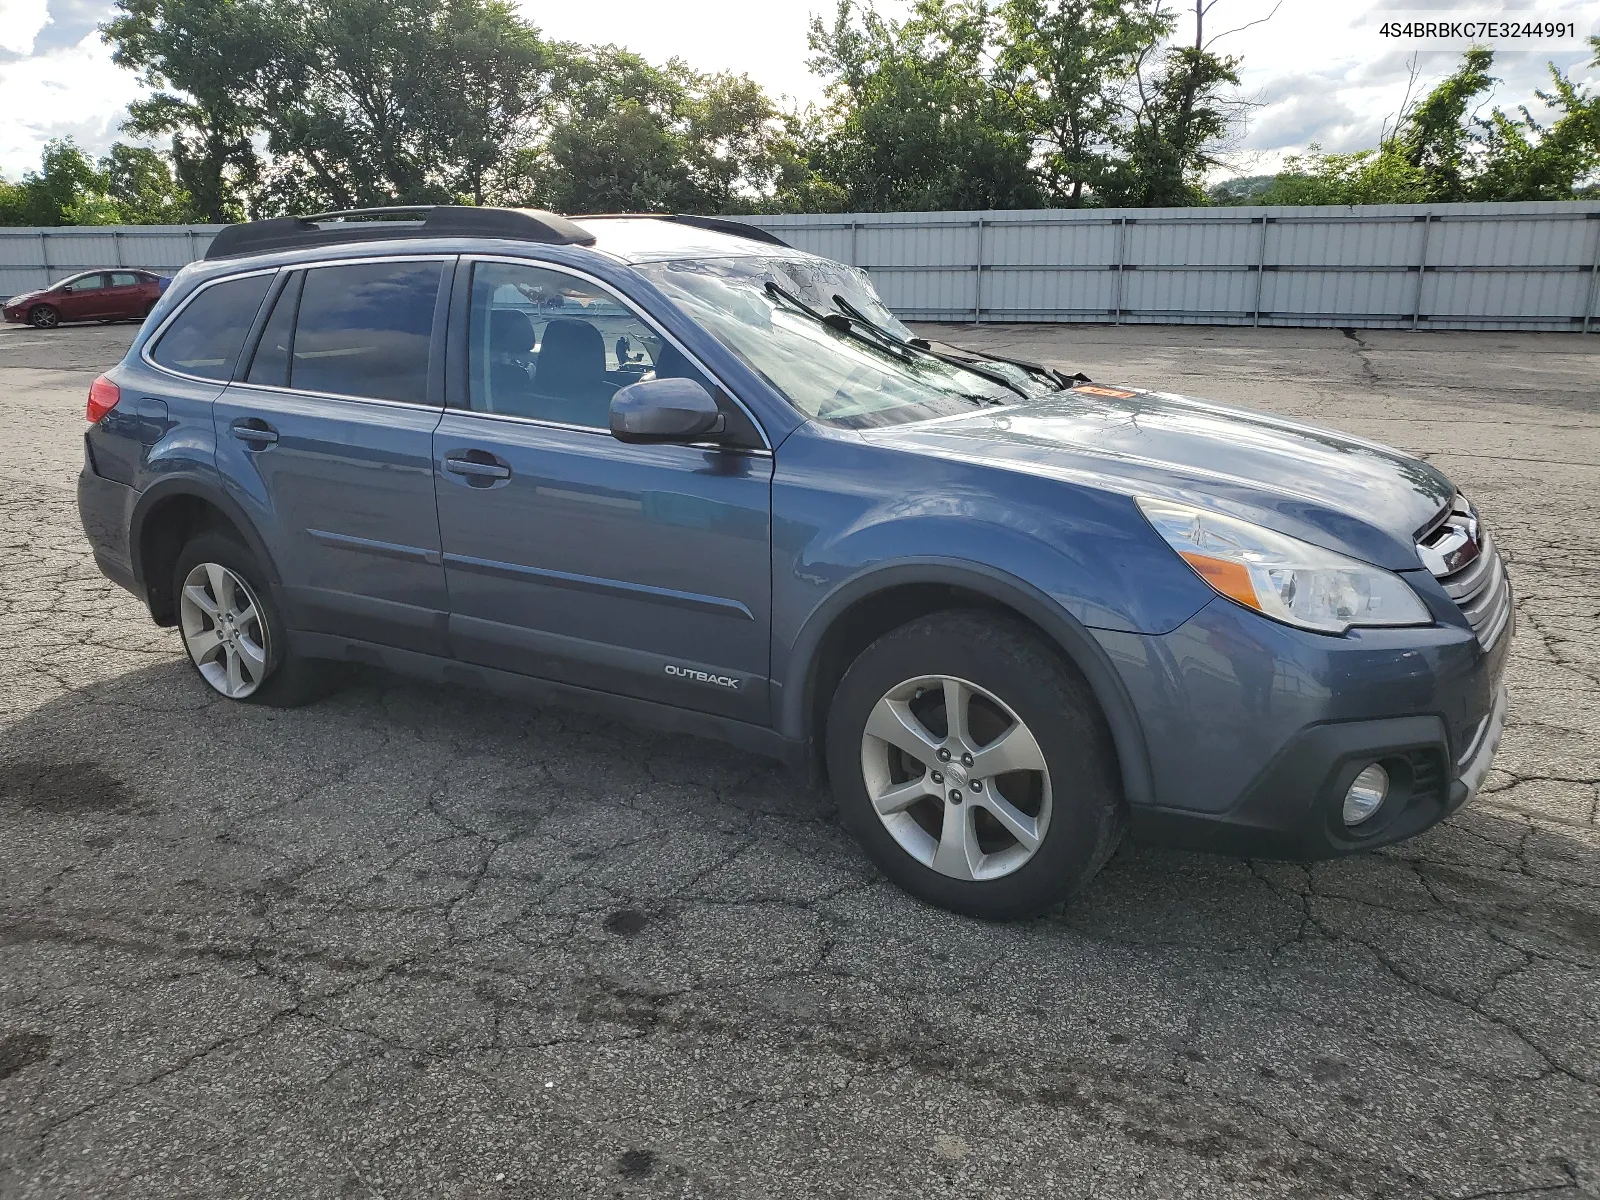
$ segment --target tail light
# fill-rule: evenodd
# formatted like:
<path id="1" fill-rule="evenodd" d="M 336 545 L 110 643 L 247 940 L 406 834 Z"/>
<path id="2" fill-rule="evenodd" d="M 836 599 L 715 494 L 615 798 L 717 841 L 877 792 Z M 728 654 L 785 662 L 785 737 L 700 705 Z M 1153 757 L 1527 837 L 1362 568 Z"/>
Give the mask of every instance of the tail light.
<path id="1" fill-rule="evenodd" d="M 86 415 L 87 422 L 97 425 L 120 401 L 120 388 L 104 375 L 93 381 L 89 392 Z"/>

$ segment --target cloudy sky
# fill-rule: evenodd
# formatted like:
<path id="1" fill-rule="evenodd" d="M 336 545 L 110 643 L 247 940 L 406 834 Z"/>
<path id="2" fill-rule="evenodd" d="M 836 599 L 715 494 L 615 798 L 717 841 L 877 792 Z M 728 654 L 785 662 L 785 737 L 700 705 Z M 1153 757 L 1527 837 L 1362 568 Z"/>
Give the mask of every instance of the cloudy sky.
<path id="1" fill-rule="evenodd" d="M 1256 103 L 1234 155 L 1237 174 L 1265 173 L 1314 141 L 1330 151 L 1369 147 L 1403 101 L 1413 56 L 1424 84 L 1449 71 L 1459 55 L 1456 49 L 1415 52 L 1381 38 L 1376 28 L 1387 16 L 1434 7 L 1473 17 L 1511 15 L 1577 21 L 1579 35 L 1600 31 L 1600 5 L 1594 0 L 1282 0 L 1270 19 L 1225 37 L 1215 49 L 1243 57 L 1243 93 Z M 39 150 L 50 137 L 70 135 L 92 151 L 103 151 L 116 136 L 126 105 L 141 92 L 134 76 L 113 66 L 95 28 L 113 9 L 105 0 L 0 0 L 0 175 L 13 179 L 38 164 Z M 818 81 L 806 71 L 806 30 L 812 12 L 832 12 L 833 0 L 599 0 L 562 5 L 520 0 L 525 15 L 553 38 L 622 44 L 657 61 L 676 55 L 703 69 L 745 71 L 774 92 L 801 103 L 821 98 Z M 1490 102 L 1508 108 L 1529 100 L 1544 80 L 1547 60 L 1598 83 L 1600 73 L 1584 67 L 1589 53 L 1569 42 L 1535 51 L 1498 52 L 1495 72 L 1502 80 Z M 1274 0 L 1217 0 L 1208 19 L 1208 33 L 1246 25 L 1272 13 Z M 878 0 L 884 12 L 904 11 L 904 0 Z"/>

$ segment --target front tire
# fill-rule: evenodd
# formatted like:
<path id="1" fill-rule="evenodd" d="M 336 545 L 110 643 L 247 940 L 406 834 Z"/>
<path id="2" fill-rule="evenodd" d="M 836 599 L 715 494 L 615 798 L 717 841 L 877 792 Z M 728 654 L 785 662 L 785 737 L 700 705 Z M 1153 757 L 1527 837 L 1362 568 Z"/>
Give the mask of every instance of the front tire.
<path id="1" fill-rule="evenodd" d="M 33 306 L 29 313 L 29 322 L 37 329 L 49 329 L 57 327 L 60 323 L 60 314 L 56 308 L 47 304 Z"/>
<path id="2" fill-rule="evenodd" d="M 1000 920 L 1033 916 L 1065 900 L 1090 881 L 1121 840 L 1127 822 L 1114 748 L 1102 714 L 1086 682 L 1041 635 L 1017 620 L 976 610 L 932 614 L 886 634 L 862 652 L 839 683 L 830 710 L 825 740 L 829 772 L 842 820 L 889 879 L 929 903 L 971 916 Z"/>
<path id="3" fill-rule="evenodd" d="M 328 691 L 333 678 L 325 665 L 292 654 L 288 634 L 267 576 L 248 549 L 228 535 L 206 531 L 193 538 L 178 556 L 173 581 L 181 635 L 192 666 L 211 689 L 230 700 L 276 707 L 294 707 L 322 697 Z"/>

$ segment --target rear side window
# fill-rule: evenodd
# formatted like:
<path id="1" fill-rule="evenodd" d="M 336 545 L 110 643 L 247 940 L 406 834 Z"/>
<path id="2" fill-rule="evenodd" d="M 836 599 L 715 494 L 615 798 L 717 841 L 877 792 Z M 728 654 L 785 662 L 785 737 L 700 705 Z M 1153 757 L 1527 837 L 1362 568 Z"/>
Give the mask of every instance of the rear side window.
<path id="1" fill-rule="evenodd" d="M 142 281 L 136 274 L 129 272 L 117 272 L 110 275 L 110 287 L 118 287 L 136 286 Z"/>
<path id="2" fill-rule="evenodd" d="M 264 328 L 247 376 L 247 382 L 273 386 L 287 386 L 289 357 L 293 342 L 294 320 L 304 274 L 297 272 L 291 276 L 279 295 Z"/>
<path id="3" fill-rule="evenodd" d="M 209 379 L 225 381 L 231 378 L 241 348 L 273 277 L 271 272 L 219 282 L 204 288 L 182 310 L 162 335 L 151 355 L 155 362 L 172 370 Z"/>
<path id="4" fill-rule="evenodd" d="M 351 263 L 306 271 L 291 348 L 289 386 L 299 390 L 418 403 L 425 403 L 434 316 L 444 263 L 438 261 Z"/>

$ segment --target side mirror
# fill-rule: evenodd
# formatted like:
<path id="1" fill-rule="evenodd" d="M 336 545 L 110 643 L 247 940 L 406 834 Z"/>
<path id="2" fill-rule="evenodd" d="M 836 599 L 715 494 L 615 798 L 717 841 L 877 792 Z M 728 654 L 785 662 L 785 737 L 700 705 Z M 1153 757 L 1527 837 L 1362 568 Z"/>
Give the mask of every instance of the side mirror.
<path id="1" fill-rule="evenodd" d="M 609 424 L 613 436 L 626 443 L 681 443 L 704 440 L 706 436 L 722 433 L 726 420 L 705 386 L 693 380 L 682 378 L 655 378 L 625 386 L 616 392 L 610 404 Z"/>

